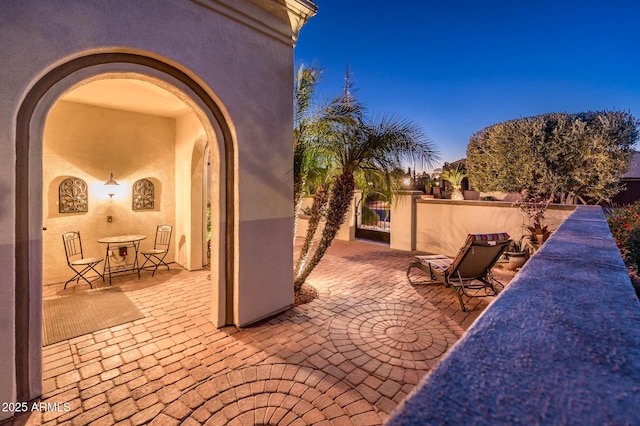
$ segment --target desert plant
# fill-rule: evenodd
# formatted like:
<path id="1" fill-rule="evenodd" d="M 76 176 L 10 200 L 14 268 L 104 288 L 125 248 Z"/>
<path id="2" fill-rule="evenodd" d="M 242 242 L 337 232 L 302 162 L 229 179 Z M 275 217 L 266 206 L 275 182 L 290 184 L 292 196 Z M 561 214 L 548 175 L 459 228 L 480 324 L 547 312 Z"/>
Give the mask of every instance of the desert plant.
<path id="1" fill-rule="evenodd" d="M 451 199 L 458 200 L 463 200 L 464 198 L 461 190 L 462 186 L 462 182 L 466 175 L 466 169 L 463 164 L 459 164 L 454 168 L 449 168 L 445 170 L 440 174 L 440 178 L 451 183 L 453 190 L 451 194 Z"/>
<path id="2" fill-rule="evenodd" d="M 522 236 L 517 240 L 512 240 L 508 249 L 505 253 L 505 256 L 509 261 L 504 267 L 509 270 L 515 271 L 522 267 L 527 261 L 529 257 L 529 252 L 527 248 L 529 241 L 527 236 Z"/>
<path id="3" fill-rule="evenodd" d="M 529 238 L 531 243 L 543 243 L 550 237 L 552 230 L 549 225 L 544 223 L 545 217 L 545 213 L 552 200 L 550 199 L 545 199 L 539 196 L 531 196 L 529 197 L 525 195 L 524 199 L 515 203 L 520 209 L 529 219 L 529 224 L 524 225 L 524 229 L 529 233 Z"/>
<path id="4" fill-rule="evenodd" d="M 432 189 L 434 185 L 433 180 L 432 182 L 429 178 L 423 180 L 424 190 L 425 194 L 430 194 L 432 193 Z"/>
<path id="5" fill-rule="evenodd" d="M 527 250 L 528 240 L 526 236 L 521 236 L 520 239 L 516 240 L 512 240 L 512 241 L 507 251 L 507 253 L 523 253 Z"/>
<path id="6" fill-rule="evenodd" d="M 462 187 L 462 183 L 463 179 L 467 176 L 465 167 L 461 163 L 454 168 L 452 168 L 445 170 L 441 173 L 440 178 L 449 182 L 450 182 L 454 190 L 458 190 L 459 191 Z"/>

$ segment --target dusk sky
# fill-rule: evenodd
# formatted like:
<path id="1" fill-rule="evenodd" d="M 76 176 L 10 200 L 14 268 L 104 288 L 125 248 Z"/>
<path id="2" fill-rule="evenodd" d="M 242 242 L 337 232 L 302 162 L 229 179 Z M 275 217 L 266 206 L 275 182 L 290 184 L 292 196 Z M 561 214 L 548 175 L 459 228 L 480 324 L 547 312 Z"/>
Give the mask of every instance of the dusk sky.
<path id="1" fill-rule="evenodd" d="M 390 114 L 409 119 L 420 125 L 440 150 L 443 161 L 451 162 L 466 156 L 466 148 L 471 135 L 486 126 L 511 119 L 551 112 L 574 112 L 609 109 L 629 111 L 640 119 L 640 1 L 549 0 L 524 1 L 512 0 L 461 0 L 457 1 L 413 0 L 315 0 L 319 12 L 303 27 L 295 52 L 296 67 L 301 64 L 317 66 L 325 71 L 319 90 L 321 98 L 331 98 L 341 90 L 348 63 L 359 99 L 365 103 L 371 115 Z"/>

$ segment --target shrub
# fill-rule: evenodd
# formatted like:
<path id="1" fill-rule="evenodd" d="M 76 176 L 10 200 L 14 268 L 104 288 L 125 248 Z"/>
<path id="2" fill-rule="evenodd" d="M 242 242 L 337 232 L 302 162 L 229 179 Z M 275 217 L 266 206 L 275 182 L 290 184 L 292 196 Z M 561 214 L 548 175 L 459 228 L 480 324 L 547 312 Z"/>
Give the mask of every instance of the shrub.
<path id="1" fill-rule="evenodd" d="M 628 237 L 626 249 L 626 259 L 627 264 L 634 265 L 637 271 L 640 264 L 640 227 L 636 227 L 630 230 Z"/>
<path id="2" fill-rule="evenodd" d="M 640 122 L 627 111 L 588 111 L 580 113 L 551 113 L 530 117 L 520 118 L 492 125 L 479 131 L 472 136 L 468 145 L 466 163 L 469 179 L 475 189 L 484 192 L 494 191 L 513 192 L 530 191 L 566 204 L 582 203 L 597 204 L 608 201 L 622 189 L 620 178 L 627 171 L 639 133 Z"/>
<path id="3" fill-rule="evenodd" d="M 613 210 L 607 212 L 607 219 L 610 229 L 623 258 L 628 262 L 632 263 L 636 263 L 635 259 L 640 259 L 640 201 L 629 206 Z"/>

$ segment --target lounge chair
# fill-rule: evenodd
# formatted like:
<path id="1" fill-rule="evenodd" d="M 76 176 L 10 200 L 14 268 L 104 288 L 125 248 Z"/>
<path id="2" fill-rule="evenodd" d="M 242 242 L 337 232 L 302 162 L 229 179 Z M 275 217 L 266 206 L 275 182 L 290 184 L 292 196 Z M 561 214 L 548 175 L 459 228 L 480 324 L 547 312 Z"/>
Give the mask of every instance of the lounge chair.
<path id="1" fill-rule="evenodd" d="M 495 234 L 468 234 L 465 243 L 455 258 L 442 255 L 429 255 L 415 256 L 415 260 L 410 264 L 407 270 L 407 277 L 411 283 L 409 274 L 412 268 L 417 268 L 428 274 L 432 280 L 438 281 L 453 287 L 459 300 L 462 310 L 467 311 L 462 299 L 462 294 L 470 298 L 475 297 L 496 296 L 500 290 L 495 285 L 503 286 L 492 277 L 491 269 L 499 258 L 508 247 L 510 242 L 508 233 L 499 233 Z"/>

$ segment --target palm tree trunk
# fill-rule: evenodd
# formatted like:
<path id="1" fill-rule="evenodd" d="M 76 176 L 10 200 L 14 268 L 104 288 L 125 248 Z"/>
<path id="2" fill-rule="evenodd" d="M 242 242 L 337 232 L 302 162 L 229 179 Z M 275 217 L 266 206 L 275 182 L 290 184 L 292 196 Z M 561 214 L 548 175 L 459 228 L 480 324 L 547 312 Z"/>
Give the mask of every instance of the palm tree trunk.
<path id="1" fill-rule="evenodd" d="M 294 277 L 299 277 L 300 271 L 306 263 L 310 250 L 312 247 L 315 234 L 319 224 L 322 218 L 322 214 L 329 199 L 327 191 L 321 187 L 315 192 L 313 199 L 313 203 L 311 207 L 311 213 L 305 238 L 299 254 L 297 263 L 294 272 Z M 303 284 L 296 281 L 295 280 L 294 291 L 299 291 L 300 287 Z"/>
<path id="2" fill-rule="evenodd" d="M 298 217 L 301 211 L 303 198 L 303 189 L 306 184 L 306 179 L 300 178 L 301 182 L 298 183 L 294 182 L 294 219 L 293 234 L 294 244 L 296 238 L 299 218 Z"/>
<path id="3" fill-rule="evenodd" d="M 315 268 L 331 244 L 345 220 L 355 192 L 355 182 L 353 172 L 348 171 L 344 171 L 336 180 L 332 186 L 326 218 L 326 223 L 320 240 L 313 256 L 295 279 L 294 284 L 294 288 L 300 288 L 314 268 Z"/>

